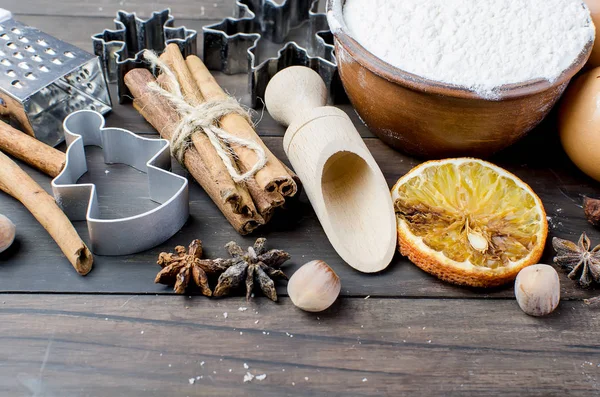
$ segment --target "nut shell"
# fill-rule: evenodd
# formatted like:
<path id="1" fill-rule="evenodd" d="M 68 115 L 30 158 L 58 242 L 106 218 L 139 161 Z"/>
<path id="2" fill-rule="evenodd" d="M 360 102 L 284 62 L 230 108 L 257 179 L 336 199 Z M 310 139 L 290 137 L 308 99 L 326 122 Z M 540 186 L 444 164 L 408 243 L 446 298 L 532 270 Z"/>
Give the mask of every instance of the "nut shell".
<path id="1" fill-rule="evenodd" d="M 10 219 L 0 213 L 0 253 L 4 251 L 10 247 L 14 240 L 16 232 L 16 228 Z"/>
<path id="2" fill-rule="evenodd" d="M 316 260 L 307 263 L 301 267 L 293 274 L 288 283 L 287 290 L 288 294 L 294 305 L 305 311 L 314 312 L 319 312 L 325 310 L 333 304 L 339 295 L 341 288 L 341 283 L 339 277 L 324 261 Z"/>
<path id="3" fill-rule="evenodd" d="M 554 268 L 550 266 L 542 264 L 537 264 L 525 268 L 518 273 L 515 283 L 515 293 L 516 299 L 521 309 L 527 314 L 533 316 L 543 316 L 549 314 L 556 309 L 560 300 L 560 283 L 558 274 Z"/>

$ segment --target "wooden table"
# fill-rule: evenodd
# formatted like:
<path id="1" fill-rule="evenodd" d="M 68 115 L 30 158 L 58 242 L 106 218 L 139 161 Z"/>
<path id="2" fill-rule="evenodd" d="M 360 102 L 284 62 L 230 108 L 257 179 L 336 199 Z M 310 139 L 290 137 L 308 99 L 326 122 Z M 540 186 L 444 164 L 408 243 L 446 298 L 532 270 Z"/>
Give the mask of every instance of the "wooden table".
<path id="1" fill-rule="evenodd" d="M 436 280 L 398 255 L 387 271 L 372 275 L 359 274 L 343 263 L 330 246 L 305 196 L 290 211 L 278 213 L 273 222 L 250 238 L 237 235 L 197 184 L 191 183 L 191 217 L 182 230 L 165 244 L 140 254 L 123 257 L 96 257 L 93 271 L 86 278 L 77 275 L 44 230 L 18 202 L 0 194 L 0 210 L 18 225 L 16 245 L 0 258 L 0 395 L 5 396 L 193 396 L 417 395 L 600 395 L 600 309 L 584 306 L 582 299 L 600 294 L 600 290 L 582 290 L 561 273 L 562 301 L 556 312 L 547 318 L 532 318 L 521 312 L 513 298 L 512 286 L 491 290 L 462 289 Z M 342 278 L 342 296 L 332 309 L 320 314 L 307 314 L 296 309 L 285 296 L 285 286 L 280 286 L 281 303 L 275 304 L 260 296 L 247 303 L 242 296 L 216 300 L 198 296 L 174 296 L 169 288 L 154 284 L 157 254 L 198 237 L 203 240 L 208 257 L 224 256 L 223 244 L 231 240 L 250 245 L 255 237 L 266 236 L 270 246 L 288 250 L 293 257 L 286 269 L 289 275 L 310 259 L 324 259 Z M 550 220 L 550 236 L 575 239 L 585 230 L 594 242 L 600 241 L 600 232 L 586 223 L 580 204 L 582 195 L 600 195 L 599 185 L 582 175 L 566 158 L 557 141 L 552 117 L 522 142 L 492 159 L 524 179 L 541 196 Z M 4 0 L 2 6 L 12 10 L 18 19 L 90 51 L 90 35 L 112 26 L 111 20 L 120 8 L 146 16 L 161 5 L 140 0 L 54 0 Z M 91 171 L 81 179 L 96 183 L 105 217 L 128 216 L 152 207 L 145 190 L 145 175 L 125 166 L 103 164 L 100 149 L 87 151 Z M 229 14 L 233 0 L 172 0 L 170 5 L 178 23 L 196 30 Z M 419 161 L 393 151 L 371 135 L 359 122 L 349 105 L 341 106 L 351 115 L 391 185 Z M 140 132 L 152 132 L 152 128 L 129 106 L 116 104 L 106 123 Z M 269 147 L 283 160 L 282 129 L 266 113 L 257 127 Z M 234 95 L 244 97 L 246 77 L 217 75 L 219 81 Z M 49 178 L 25 166 L 36 180 L 49 190 Z M 243 383 L 245 373 L 267 374 L 265 379 Z M 549 241 L 543 261 L 550 264 L 553 253 Z M 76 221 L 76 228 L 86 240 L 86 224 Z"/>

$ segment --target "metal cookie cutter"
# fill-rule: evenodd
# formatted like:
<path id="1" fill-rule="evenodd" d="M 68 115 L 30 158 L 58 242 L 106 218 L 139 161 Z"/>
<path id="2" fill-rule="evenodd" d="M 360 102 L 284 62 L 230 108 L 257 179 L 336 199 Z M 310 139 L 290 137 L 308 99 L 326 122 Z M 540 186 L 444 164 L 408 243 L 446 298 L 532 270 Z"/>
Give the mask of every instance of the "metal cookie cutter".
<path id="1" fill-rule="evenodd" d="M 269 80 L 279 71 L 287 67 L 295 65 L 307 66 L 318 72 L 327 85 L 332 100 L 345 96 L 337 72 L 337 64 L 334 54 L 333 37 L 329 29 L 326 14 L 318 13 L 318 0 L 283 0 L 280 5 L 273 0 L 236 0 L 233 18 L 227 18 L 217 24 L 203 27 L 204 37 L 204 61 L 209 69 L 219 70 L 227 74 L 249 73 L 249 89 L 252 108 L 258 106 L 258 97 L 262 98 Z M 263 59 L 262 53 L 279 49 L 276 57 Z"/>
<path id="2" fill-rule="evenodd" d="M 143 138 L 127 130 L 116 128 L 104 128 L 104 117 L 97 112 L 84 110 L 73 113 L 64 120 L 65 137 L 68 147 L 66 154 L 67 159 L 64 169 L 51 183 L 56 201 L 71 220 L 87 220 L 92 252 L 101 255 L 126 255 L 149 249 L 163 242 L 179 231 L 188 218 L 189 208 L 187 179 L 167 171 L 172 166 L 168 140 Z M 121 219 L 101 219 L 96 192 L 95 184 L 76 184 L 77 180 L 87 171 L 87 166 L 84 147 L 90 145 L 101 146 L 106 163 L 123 163 L 148 174 L 149 195 L 152 200 L 162 204 L 158 207 L 141 214 Z"/>
<path id="3" fill-rule="evenodd" d="M 107 85 L 98 57 L 57 39 L 35 28 L 23 24 L 10 17 L 10 13 L 0 9 L 0 53 L 0 116 L 8 116 L 19 124 L 26 133 L 53 147 L 63 141 L 62 122 L 66 116 L 74 111 L 84 109 L 92 109 L 104 114 L 111 110 L 111 103 Z"/>
<path id="4" fill-rule="evenodd" d="M 151 17 L 145 20 L 138 18 L 135 13 L 130 13 L 123 11 L 118 11 L 115 20 L 116 31 L 107 29 L 102 32 L 92 36 L 94 53 L 101 58 L 108 81 L 112 83 L 117 82 L 119 104 L 130 100 L 130 93 L 123 80 L 126 73 L 135 68 L 148 67 L 143 57 L 143 50 L 148 49 L 161 53 L 169 43 L 177 43 L 184 57 L 192 54 L 196 54 L 197 34 L 196 30 L 189 30 L 184 27 L 174 28 L 174 20 L 169 8 L 159 12 L 153 12 Z"/>

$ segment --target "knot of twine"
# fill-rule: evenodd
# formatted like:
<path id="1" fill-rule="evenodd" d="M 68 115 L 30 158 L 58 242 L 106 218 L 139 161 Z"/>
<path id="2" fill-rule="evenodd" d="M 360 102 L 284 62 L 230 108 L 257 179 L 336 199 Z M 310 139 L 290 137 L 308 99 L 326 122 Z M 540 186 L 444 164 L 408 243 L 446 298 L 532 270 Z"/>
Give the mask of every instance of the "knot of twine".
<path id="1" fill-rule="evenodd" d="M 267 159 L 264 149 L 254 141 L 237 137 L 229 133 L 220 127 L 220 118 L 230 114 L 237 114 L 243 117 L 252 125 L 251 119 L 248 113 L 234 98 L 228 97 L 226 99 L 210 100 L 195 106 L 186 101 L 177 78 L 171 69 L 154 52 L 146 50 L 143 55 L 150 63 L 154 70 L 157 66 L 166 75 L 168 91 L 155 82 L 147 84 L 150 90 L 168 100 L 180 116 L 180 120 L 171 137 L 171 154 L 183 165 L 185 152 L 192 144 L 192 135 L 199 131 L 206 135 L 235 182 L 242 182 L 253 176 L 266 165 Z M 241 175 L 232 159 L 235 155 L 231 149 L 229 144 L 235 144 L 250 149 L 256 153 L 257 159 L 253 167 Z"/>

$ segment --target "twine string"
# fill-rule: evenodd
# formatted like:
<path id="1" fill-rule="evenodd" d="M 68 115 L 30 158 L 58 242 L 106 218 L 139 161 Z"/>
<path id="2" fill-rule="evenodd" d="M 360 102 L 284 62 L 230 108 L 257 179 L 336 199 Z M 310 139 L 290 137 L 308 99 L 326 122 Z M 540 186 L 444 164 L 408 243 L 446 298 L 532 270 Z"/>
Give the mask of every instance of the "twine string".
<path id="1" fill-rule="evenodd" d="M 233 180 L 237 182 L 242 182 L 253 176 L 266 165 L 267 159 L 264 149 L 256 142 L 233 135 L 221 128 L 219 120 L 223 117 L 230 114 L 237 114 L 243 117 L 250 123 L 252 122 L 248 113 L 234 98 L 228 97 L 226 99 L 210 100 L 194 106 L 187 102 L 183 94 L 179 83 L 173 71 L 154 52 L 146 50 L 143 55 L 150 63 L 153 69 L 159 67 L 167 78 L 167 90 L 162 88 L 158 83 L 152 82 L 148 84 L 150 90 L 168 100 L 180 116 L 180 120 L 171 137 L 171 154 L 183 165 L 185 152 L 192 144 L 192 135 L 196 132 L 203 132 L 207 137 L 226 167 Z M 257 159 L 252 168 L 241 175 L 232 158 L 236 157 L 231 148 L 231 144 L 237 145 L 248 148 L 256 153 Z"/>

